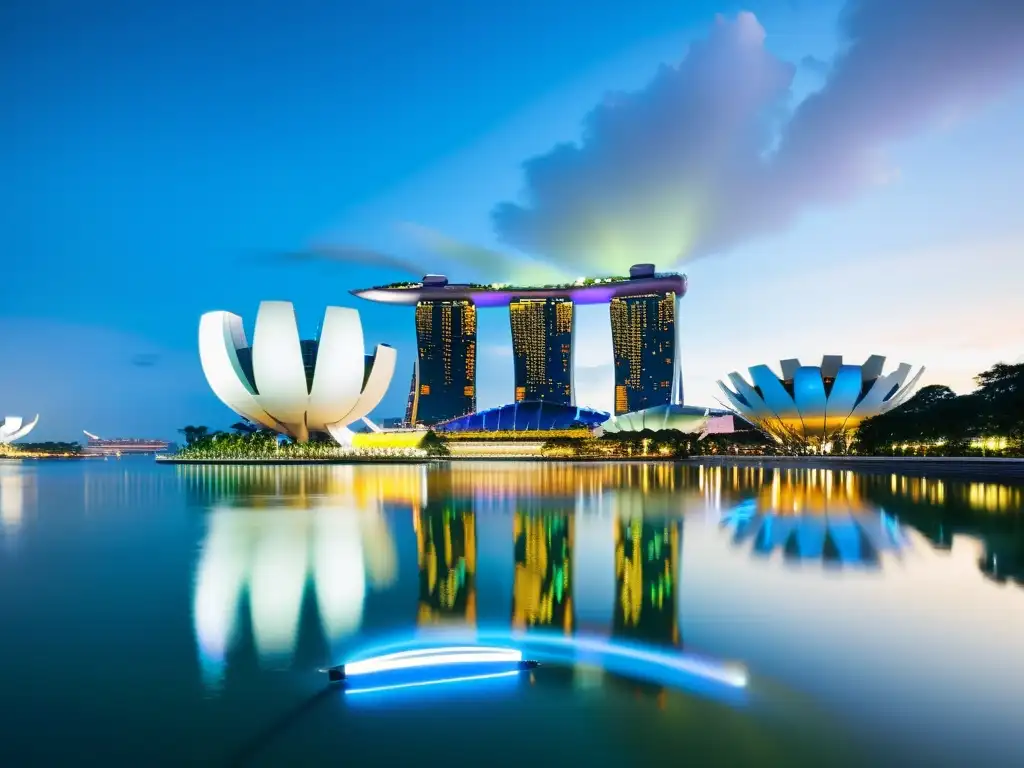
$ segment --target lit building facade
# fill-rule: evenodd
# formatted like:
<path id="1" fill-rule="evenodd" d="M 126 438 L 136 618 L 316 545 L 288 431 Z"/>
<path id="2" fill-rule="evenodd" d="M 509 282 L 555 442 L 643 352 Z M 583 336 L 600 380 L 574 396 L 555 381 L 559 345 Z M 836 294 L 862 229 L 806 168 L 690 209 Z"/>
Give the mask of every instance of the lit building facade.
<path id="1" fill-rule="evenodd" d="M 416 406 L 416 423 L 429 425 L 474 412 L 476 408 L 476 365 L 477 325 L 476 306 L 469 298 L 434 301 L 422 301 L 416 304 L 416 322 L 418 354 L 419 388 Z"/>
<path id="2" fill-rule="evenodd" d="M 678 340 L 678 303 L 687 291 L 687 277 L 677 273 L 656 273 L 654 264 L 635 264 L 627 276 L 582 278 L 572 283 L 536 286 L 487 285 L 449 282 L 444 275 L 425 275 L 419 282 L 405 282 L 351 291 L 355 296 L 375 302 L 416 307 L 419 370 L 417 423 L 429 426 L 475 412 L 476 310 L 508 307 L 513 341 L 514 403 L 534 402 L 575 405 L 574 344 L 576 307 L 603 303 L 610 305 L 615 369 L 615 414 L 623 414 L 661 405 L 682 405 L 682 383 Z"/>
<path id="3" fill-rule="evenodd" d="M 614 526 L 616 589 L 617 601 L 612 627 L 614 635 L 659 644 L 679 645 L 681 641 L 678 618 L 678 599 L 677 590 L 682 524 L 681 520 L 646 521 L 639 516 L 627 519 L 619 518 Z"/>
<path id="4" fill-rule="evenodd" d="M 416 424 L 418 413 L 419 380 L 418 371 L 418 363 L 414 363 L 409 392 L 407 400 L 404 422 L 405 426 L 412 426 Z"/>
<path id="5" fill-rule="evenodd" d="M 543 627 L 561 629 L 568 634 L 573 633 L 575 622 L 572 596 L 573 518 L 571 513 L 534 513 L 515 512 L 513 533 L 515 566 L 513 586 L 512 623 L 513 628 Z"/>
<path id="6" fill-rule="evenodd" d="M 515 401 L 543 401 L 569 405 L 574 403 L 572 344 L 574 325 L 574 308 L 572 300 L 564 297 L 547 298 L 513 298 L 509 306 L 514 360 L 515 384 Z"/>
<path id="7" fill-rule="evenodd" d="M 670 291 L 612 298 L 610 308 L 615 373 L 614 406 L 615 416 L 658 406 L 682 402 L 682 386 L 678 362 L 677 321 L 678 294 Z"/>

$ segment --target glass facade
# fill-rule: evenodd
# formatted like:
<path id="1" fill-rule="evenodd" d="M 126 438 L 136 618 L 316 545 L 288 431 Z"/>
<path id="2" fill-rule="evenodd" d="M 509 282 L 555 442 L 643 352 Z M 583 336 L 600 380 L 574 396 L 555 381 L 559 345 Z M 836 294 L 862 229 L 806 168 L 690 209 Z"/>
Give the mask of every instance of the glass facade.
<path id="1" fill-rule="evenodd" d="M 591 409 L 539 401 L 524 401 L 510 404 L 468 415 L 435 425 L 438 431 L 449 432 L 468 431 L 472 432 L 487 431 L 491 432 L 504 431 L 556 430 L 569 429 L 575 427 L 594 428 L 605 422 L 609 418 L 609 414 Z"/>
<path id="2" fill-rule="evenodd" d="M 463 415 L 473 413 L 476 409 L 475 381 L 476 377 L 477 309 L 469 299 L 452 300 L 419 302 L 416 307 L 416 320 L 419 372 L 419 390 L 417 412 L 417 421 L 428 426 Z"/>
<path id="3" fill-rule="evenodd" d="M 671 403 L 676 377 L 677 346 L 676 341 L 676 292 L 666 292 L 614 298 L 609 302 L 612 332 L 615 376 L 614 409 L 616 415 Z"/>
<path id="4" fill-rule="evenodd" d="M 573 303 L 569 298 L 513 298 L 509 306 L 514 358 L 516 401 L 531 401 L 540 400 L 569 405 L 573 403 L 572 369 Z"/>

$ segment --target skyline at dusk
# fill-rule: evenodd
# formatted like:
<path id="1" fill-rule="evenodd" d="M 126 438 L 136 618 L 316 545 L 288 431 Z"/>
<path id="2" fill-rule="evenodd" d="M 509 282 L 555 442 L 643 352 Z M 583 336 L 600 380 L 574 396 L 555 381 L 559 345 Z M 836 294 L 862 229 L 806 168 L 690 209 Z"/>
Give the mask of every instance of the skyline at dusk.
<path id="1" fill-rule="evenodd" d="M 634 263 L 651 262 L 689 277 L 679 316 L 685 403 L 717 408 L 722 397 L 715 381 L 751 365 L 795 357 L 815 366 L 828 353 L 858 364 L 873 354 L 927 368 L 920 385 L 939 383 L 967 393 L 974 375 L 998 362 L 1024 362 L 1024 228 L 1019 219 L 1024 151 L 1024 6 L 989 0 L 864 0 L 713 2 L 651 1 L 642 15 L 621 2 L 482 4 L 453 0 L 429 6 L 397 0 L 357 8 L 305 0 L 287 6 L 269 2 L 79 3 L 53 1 L 4 6 L 0 90 L 14 118 L 0 126 L 0 155 L 9 183 L 2 188 L 5 293 L 0 315 L 0 414 L 41 415 L 33 440 L 80 440 L 83 428 L 99 435 L 173 438 L 185 423 L 224 428 L 238 419 L 211 392 L 200 367 L 197 339 L 200 314 L 221 309 L 240 314 L 250 334 L 261 300 L 293 301 L 303 338 L 314 334 L 328 304 L 359 309 L 368 349 L 383 341 L 398 350 L 397 373 L 374 418 L 402 416 L 416 349 L 414 308 L 378 305 L 352 296 L 349 291 L 439 272 L 457 281 L 558 280 L 626 274 Z M 612 411 L 613 385 L 608 305 L 577 306 L 577 403 Z M 477 408 L 514 401 L 512 340 L 507 309 L 479 310 Z"/>

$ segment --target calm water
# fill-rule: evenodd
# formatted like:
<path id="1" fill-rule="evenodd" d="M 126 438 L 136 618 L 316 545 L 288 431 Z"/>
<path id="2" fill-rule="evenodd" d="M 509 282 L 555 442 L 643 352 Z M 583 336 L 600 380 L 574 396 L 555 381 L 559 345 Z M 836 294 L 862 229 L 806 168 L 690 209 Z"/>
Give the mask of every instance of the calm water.
<path id="1" fill-rule="evenodd" d="M 419 762 L 500 765 L 772 764 L 789 765 L 1024 765 L 1024 588 L 1012 578 L 1024 575 L 1024 487 L 840 472 L 658 465 L 459 463 L 450 466 L 170 467 L 138 459 L 0 465 L 0 765 L 235 763 L 397 765 Z M 466 632 L 529 648 L 546 662 L 531 675 L 356 696 L 327 692 L 316 667 L 415 639 L 439 642 Z M 727 684 L 744 668 L 746 688 Z"/>

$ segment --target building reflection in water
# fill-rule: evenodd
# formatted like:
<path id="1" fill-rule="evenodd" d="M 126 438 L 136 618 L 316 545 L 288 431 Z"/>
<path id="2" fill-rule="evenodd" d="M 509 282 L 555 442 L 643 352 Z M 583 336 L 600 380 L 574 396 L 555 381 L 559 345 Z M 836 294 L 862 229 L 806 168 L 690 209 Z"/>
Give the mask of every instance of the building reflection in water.
<path id="1" fill-rule="evenodd" d="M 413 524 L 416 534 L 419 577 L 419 592 L 417 624 L 423 625 L 454 622 L 475 625 L 477 616 L 476 595 L 477 544 L 476 537 L 476 520 L 472 500 L 454 495 L 450 473 L 431 472 L 427 479 L 428 494 L 425 507 L 413 515 Z"/>
<path id="2" fill-rule="evenodd" d="M 516 512 L 514 516 L 513 543 L 515 560 L 512 611 L 512 627 L 518 629 L 537 627 L 555 628 L 571 634 L 574 628 L 574 613 L 572 595 L 573 582 L 572 575 L 574 519 L 570 514 L 546 512 L 532 513 Z"/>
<path id="3" fill-rule="evenodd" d="M 905 527 L 921 532 L 938 550 L 950 550 L 954 534 L 978 537 L 985 547 L 977 565 L 992 579 L 1024 581 L 1024 555 L 1016 521 L 1024 505 L 1024 489 L 1020 485 L 886 474 L 861 474 L 850 471 L 803 468 L 775 468 L 763 466 L 701 467 L 698 480 L 703 494 L 726 510 L 722 519 L 733 528 L 736 542 L 749 542 L 753 552 L 764 555 L 781 550 L 789 559 L 820 559 L 840 565 L 874 566 L 889 552 L 895 553 L 908 546 Z"/>
<path id="4" fill-rule="evenodd" d="M 612 626 L 614 636 L 656 644 L 677 645 L 681 643 L 678 614 L 679 555 L 681 551 L 682 520 L 650 520 L 637 516 L 617 520 L 614 530 L 615 564 L 617 603 Z"/>
<path id="5" fill-rule="evenodd" d="M 398 507 L 399 535 L 415 538 L 417 570 L 407 572 L 408 601 L 416 600 L 416 626 L 484 625 L 495 619 L 506 629 L 553 630 L 560 635 L 608 635 L 631 642 L 681 648 L 680 589 L 684 516 L 695 513 L 715 517 L 731 529 L 734 540 L 758 557 L 780 552 L 787 559 L 875 567 L 907 544 L 903 526 L 912 525 L 936 543 L 952 529 L 977 533 L 987 546 L 978 566 L 997 579 L 1015 571 L 1014 540 L 983 528 L 1013 516 L 993 513 L 1020 500 L 1019 488 L 808 469 L 657 464 L 456 463 L 430 466 L 182 467 L 179 472 L 198 505 L 212 509 L 196 577 L 195 611 L 196 633 L 205 665 L 218 678 L 248 616 L 257 655 L 270 663 L 288 659 L 296 648 L 304 599 L 316 607 L 322 636 L 331 645 L 360 630 L 367 591 L 383 588 L 396 578 L 397 552 L 383 510 Z"/>
<path id="6" fill-rule="evenodd" d="M 735 544 L 750 544 L 754 554 L 764 557 L 781 550 L 788 560 L 821 560 L 835 565 L 878 567 L 880 552 L 898 552 L 908 543 L 896 519 L 860 495 L 852 472 L 805 470 L 794 479 L 787 470 L 775 469 L 770 471 L 768 481 L 757 490 L 754 496 L 737 504 L 723 518 L 723 524 L 733 527 Z"/>
<path id="7" fill-rule="evenodd" d="M 18 462 L 6 460 L 0 460 L 0 532 L 9 536 L 17 533 L 23 523 L 25 512 L 26 502 L 34 501 L 35 484 L 33 475 Z"/>
<path id="8" fill-rule="evenodd" d="M 252 473 L 253 484 L 245 485 L 246 467 L 238 467 L 230 496 L 212 507 L 207 516 L 207 531 L 195 576 L 194 619 L 196 637 L 207 682 L 216 686 L 223 677 L 228 655 L 238 644 L 244 621 L 243 608 L 247 607 L 255 650 L 261 663 L 276 665 L 289 663 L 297 645 L 303 604 L 308 590 L 312 589 L 323 637 L 330 646 L 355 633 L 360 628 L 367 589 L 386 589 L 397 578 L 397 552 L 382 512 L 389 495 L 378 492 L 386 486 L 395 490 L 399 498 L 408 500 L 410 484 L 421 486 L 420 467 L 386 467 L 382 471 L 393 482 L 383 483 L 379 470 L 363 467 L 337 466 L 324 473 L 310 473 L 300 467 L 275 467 L 272 473 Z M 302 493 L 268 496 L 261 491 L 286 486 L 301 478 Z M 225 476 L 216 470 L 205 478 L 199 467 L 190 467 L 191 480 L 202 486 L 205 480 L 220 482 Z"/>

